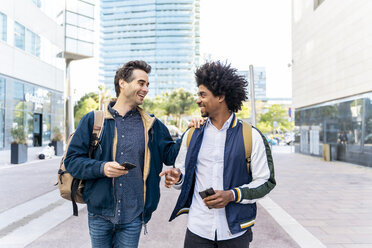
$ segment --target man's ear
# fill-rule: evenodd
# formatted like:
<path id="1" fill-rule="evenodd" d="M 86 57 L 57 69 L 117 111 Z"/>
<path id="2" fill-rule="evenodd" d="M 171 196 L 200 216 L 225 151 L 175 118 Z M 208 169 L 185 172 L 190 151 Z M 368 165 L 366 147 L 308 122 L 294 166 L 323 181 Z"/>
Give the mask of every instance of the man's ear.
<path id="1" fill-rule="evenodd" d="M 225 101 L 225 95 L 220 95 L 222 96 L 218 96 L 218 102 L 221 103 L 224 101 Z"/>
<path id="2" fill-rule="evenodd" d="M 120 88 L 124 88 L 124 84 L 126 83 L 123 79 L 119 79 L 119 84 Z"/>

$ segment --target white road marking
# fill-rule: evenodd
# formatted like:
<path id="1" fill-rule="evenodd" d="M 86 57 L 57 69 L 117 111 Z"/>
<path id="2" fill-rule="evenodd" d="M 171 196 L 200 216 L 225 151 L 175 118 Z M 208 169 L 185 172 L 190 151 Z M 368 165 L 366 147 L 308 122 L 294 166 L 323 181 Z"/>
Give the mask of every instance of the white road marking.
<path id="1" fill-rule="evenodd" d="M 301 248 L 326 248 L 326 246 L 299 223 L 283 209 L 281 207 L 268 197 L 264 197 L 266 198 L 259 200 L 259 204 L 265 208 L 266 210 L 277 222 L 289 235 Z"/>

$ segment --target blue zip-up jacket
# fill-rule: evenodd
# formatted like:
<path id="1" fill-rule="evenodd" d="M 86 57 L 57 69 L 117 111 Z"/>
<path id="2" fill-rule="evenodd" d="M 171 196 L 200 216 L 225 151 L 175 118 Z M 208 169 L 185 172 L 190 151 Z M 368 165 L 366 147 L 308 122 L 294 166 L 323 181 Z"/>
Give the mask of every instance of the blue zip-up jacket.
<path id="1" fill-rule="evenodd" d="M 223 184 L 224 190 L 234 190 L 235 202 L 231 202 L 225 206 L 226 213 L 226 217 L 230 231 L 233 234 L 246 230 L 254 225 L 256 214 L 256 203 L 250 203 L 249 200 L 261 198 L 270 192 L 276 185 L 274 174 L 273 162 L 269 145 L 263 135 L 256 129 L 262 138 L 264 143 L 267 162 L 266 167 L 261 169 L 266 170 L 268 177 L 259 187 L 253 188 L 246 187 L 252 180 L 252 170 L 248 170 L 247 163 L 245 156 L 245 150 L 242 130 L 243 126 L 241 121 L 238 120 L 234 114 L 230 127 L 227 131 L 224 152 L 224 161 Z M 195 174 L 198 156 L 203 139 L 204 129 L 204 125 L 199 129 L 195 129 L 189 144 L 187 151 L 185 163 L 185 173 L 180 194 L 174 210 L 170 218 L 170 221 L 183 213 L 187 213 L 192 203 L 192 199 L 194 191 L 195 178 Z M 256 166 L 253 163 L 251 167 Z"/>
<path id="2" fill-rule="evenodd" d="M 65 160 L 65 166 L 67 171 L 75 178 L 82 179 L 86 181 L 83 193 L 83 199 L 87 203 L 88 211 L 91 213 L 103 216 L 114 216 L 116 203 L 113 178 L 109 178 L 103 175 L 100 171 L 102 162 L 115 161 L 117 144 L 117 132 L 114 118 L 113 118 L 106 108 L 103 128 L 100 139 L 99 146 L 95 152 L 93 160 L 88 157 L 88 149 L 94 121 L 94 112 L 87 113 L 81 120 L 69 145 Z M 167 165 L 173 165 L 178 154 L 181 140 L 174 142 L 171 137 L 167 128 L 162 122 L 146 113 L 138 107 L 144 125 L 145 137 L 145 152 L 143 176 L 144 186 L 144 204 L 143 219 L 146 223 L 151 219 L 152 212 L 156 210 L 160 196 L 160 190 L 159 185 L 160 179 L 159 174 L 162 170 L 163 163 Z"/>

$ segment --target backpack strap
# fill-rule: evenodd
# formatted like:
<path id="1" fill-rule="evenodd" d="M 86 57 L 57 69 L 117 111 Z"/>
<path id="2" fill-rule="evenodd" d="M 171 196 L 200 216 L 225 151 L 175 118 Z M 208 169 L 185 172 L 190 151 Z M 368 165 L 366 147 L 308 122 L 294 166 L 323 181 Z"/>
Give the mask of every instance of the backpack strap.
<path id="1" fill-rule="evenodd" d="M 192 136 L 195 130 L 195 127 L 191 127 L 189 130 L 186 142 L 186 145 L 187 149 L 188 149 Z"/>
<path id="2" fill-rule="evenodd" d="M 248 173 L 249 171 L 251 162 L 252 144 L 252 125 L 246 122 L 242 121 L 243 127 L 243 137 L 245 149 L 245 155 L 247 163 Z"/>
<path id="3" fill-rule="evenodd" d="M 97 134 L 96 135 L 98 139 L 97 142 L 98 144 L 99 139 L 103 129 L 104 121 L 104 111 L 102 110 L 95 110 L 94 113 L 94 117 L 93 134 Z"/>
<path id="4" fill-rule="evenodd" d="M 94 150 L 98 147 L 100 136 L 102 132 L 104 123 L 104 112 L 101 110 L 95 110 L 94 113 L 94 122 L 92 130 L 92 133 L 90 141 L 89 148 L 88 156 L 91 158 L 92 158 Z"/>

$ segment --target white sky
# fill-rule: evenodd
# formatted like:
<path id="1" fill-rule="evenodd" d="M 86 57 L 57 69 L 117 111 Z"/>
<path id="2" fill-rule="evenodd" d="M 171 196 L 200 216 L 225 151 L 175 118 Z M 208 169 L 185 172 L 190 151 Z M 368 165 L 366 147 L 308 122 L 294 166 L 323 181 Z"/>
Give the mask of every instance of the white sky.
<path id="1" fill-rule="evenodd" d="M 226 60 L 239 70 L 248 70 L 250 64 L 259 67 L 266 67 L 266 89 L 268 97 L 291 97 L 291 68 L 287 66 L 291 61 L 291 0 L 231 0 L 227 2 L 226 0 L 201 0 L 200 42 L 201 62 L 205 56 L 209 54 L 213 60 Z M 72 63 L 71 72 L 71 80 L 73 89 L 76 89 L 76 95 L 75 100 L 86 93 L 97 90 L 98 82 L 98 36 L 97 34 L 95 53 L 96 57 L 92 59 L 88 59 Z M 98 28 L 99 6 L 96 4 L 96 30 L 98 35 Z"/>

